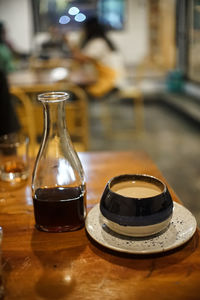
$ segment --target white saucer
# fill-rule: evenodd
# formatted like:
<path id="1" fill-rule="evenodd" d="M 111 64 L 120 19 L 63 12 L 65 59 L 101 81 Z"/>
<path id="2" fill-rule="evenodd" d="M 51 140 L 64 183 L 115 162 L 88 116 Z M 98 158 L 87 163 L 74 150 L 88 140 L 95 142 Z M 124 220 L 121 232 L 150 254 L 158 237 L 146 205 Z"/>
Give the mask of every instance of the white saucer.
<path id="1" fill-rule="evenodd" d="M 103 223 L 101 214 L 99 208 L 99 204 L 93 207 L 88 214 L 86 220 L 86 229 L 88 233 L 95 241 L 104 246 L 108 248 L 116 251 L 129 253 L 136 254 L 146 254 L 157 253 L 167 251 L 175 248 L 182 245 L 186 242 L 192 237 L 196 230 L 197 223 L 195 218 L 190 211 L 183 206 L 175 202 L 174 203 L 173 215 L 168 227 L 163 232 L 153 236 L 141 238 L 130 237 L 118 234 L 113 231 Z"/>

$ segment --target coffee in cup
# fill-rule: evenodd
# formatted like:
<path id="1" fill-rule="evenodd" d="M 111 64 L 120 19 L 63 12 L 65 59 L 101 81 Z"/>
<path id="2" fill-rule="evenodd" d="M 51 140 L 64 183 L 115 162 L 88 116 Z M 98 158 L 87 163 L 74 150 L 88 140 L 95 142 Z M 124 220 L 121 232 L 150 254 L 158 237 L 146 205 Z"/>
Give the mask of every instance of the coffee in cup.
<path id="1" fill-rule="evenodd" d="M 131 236 L 143 237 L 155 234 L 160 232 L 168 226 L 172 216 L 173 210 L 173 202 L 166 185 L 160 180 L 152 176 L 144 174 L 127 174 L 123 175 L 117 176 L 108 181 L 100 201 L 100 210 L 103 221 L 110 229 L 120 234 Z"/>
<path id="2" fill-rule="evenodd" d="M 135 180 L 133 181 L 126 181 L 117 183 L 113 186 L 111 188 L 112 191 L 116 193 L 125 197 L 126 197 L 139 198 L 137 199 L 144 198 L 153 197 L 159 195 L 162 191 L 162 189 L 158 186 L 152 183 L 140 180 Z"/>

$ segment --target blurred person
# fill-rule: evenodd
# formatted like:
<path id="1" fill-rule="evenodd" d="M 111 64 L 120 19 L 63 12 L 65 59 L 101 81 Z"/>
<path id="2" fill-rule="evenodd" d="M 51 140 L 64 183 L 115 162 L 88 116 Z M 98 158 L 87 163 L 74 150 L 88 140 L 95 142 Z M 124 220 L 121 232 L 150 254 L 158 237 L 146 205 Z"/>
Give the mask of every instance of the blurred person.
<path id="1" fill-rule="evenodd" d="M 20 128 L 20 127 L 13 105 L 12 107 L 11 96 L 9 92 L 9 87 L 7 77 L 8 73 L 15 70 L 14 61 L 14 55 L 18 55 L 18 52 L 12 46 L 8 41 L 6 35 L 6 31 L 3 23 L 0 21 L 0 135 L 8 134 L 10 133 L 17 132 Z"/>
<path id="2" fill-rule="evenodd" d="M 15 112 L 11 102 L 11 97 L 9 93 L 9 88 L 6 76 L 6 74 L 0 70 L 0 136 L 2 135 L 11 133 L 16 132 L 20 129 L 20 126 Z"/>
<path id="3" fill-rule="evenodd" d="M 80 49 L 76 48 L 73 48 L 72 51 L 74 58 L 83 63 L 86 64 L 92 63 L 96 68 L 98 77 L 97 81 L 88 88 L 88 92 L 92 95 L 97 97 L 101 97 L 112 91 L 112 90 L 120 88 L 123 81 L 124 75 L 124 66 L 121 54 L 116 47 L 107 34 L 106 28 L 98 21 L 96 16 L 86 19 L 83 29 L 83 38 L 80 45 Z"/>
<path id="4" fill-rule="evenodd" d="M 8 73 L 15 70 L 16 68 L 16 59 L 23 60 L 21 59 L 25 59 L 29 57 L 29 54 L 25 53 L 23 53 L 17 50 L 8 39 L 7 37 L 5 25 L 0 20 L 0 70 L 1 70 L 6 73 Z"/>
<path id="5" fill-rule="evenodd" d="M 0 70 L 4 72 L 4 73 L 8 73 L 14 70 L 14 59 L 12 51 L 12 48 L 6 39 L 6 33 L 4 25 L 1 21 L 0 24 Z"/>

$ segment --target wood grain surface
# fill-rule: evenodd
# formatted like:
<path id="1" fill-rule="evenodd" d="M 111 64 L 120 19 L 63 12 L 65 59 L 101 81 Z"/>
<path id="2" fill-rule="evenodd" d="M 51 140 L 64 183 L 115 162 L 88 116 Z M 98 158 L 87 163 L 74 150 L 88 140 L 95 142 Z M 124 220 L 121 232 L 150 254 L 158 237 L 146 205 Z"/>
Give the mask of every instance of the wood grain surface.
<path id="1" fill-rule="evenodd" d="M 157 255 L 132 255 L 122 254 L 107 249 L 92 241 L 88 236 L 84 228 L 78 231 L 69 233 L 48 233 L 37 231 L 34 227 L 34 220 L 30 182 L 30 177 L 25 185 L 17 189 L 6 189 L 4 185 L 0 187 L 0 224 L 3 228 L 4 233 L 2 247 L 3 278 L 5 289 L 5 300 L 16 299 L 22 300 L 27 299 L 71 299 L 75 300 L 86 299 L 105 300 L 110 299 L 115 300 L 128 299 L 133 300 L 137 299 L 194 300 L 200 299 L 200 256 L 199 233 L 198 229 L 189 242 L 175 250 Z M 87 184 L 87 206 L 89 210 L 99 201 L 107 181 L 114 176 L 126 173 L 144 173 L 156 176 L 166 182 L 154 164 L 143 152 L 94 152 L 92 153 L 81 153 L 80 157 L 85 171 Z M 168 186 L 174 201 L 179 201 L 172 189 Z"/>

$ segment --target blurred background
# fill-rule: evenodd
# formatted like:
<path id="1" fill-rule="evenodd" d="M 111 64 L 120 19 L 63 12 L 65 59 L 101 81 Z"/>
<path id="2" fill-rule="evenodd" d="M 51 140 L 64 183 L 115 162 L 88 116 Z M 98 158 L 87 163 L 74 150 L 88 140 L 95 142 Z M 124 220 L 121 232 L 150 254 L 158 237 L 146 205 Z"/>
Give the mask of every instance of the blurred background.
<path id="1" fill-rule="evenodd" d="M 200 0 L 73 0 L 0 0 L 0 7 L 0 130 L 1 135 L 20 130 L 30 136 L 31 155 L 35 158 L 41 138 L 43 127 L 42 108 L 36 103 L 37 94 L 47 91 L 60 90 L 68 91 L 71 96 L 66 107 L 66 112 L 68 127 L 72 140 L 77 151 L 135 150 L 147 152 L 152 158 L 186 207 L 192 211 L 200 225 L 200 162 L 199 158 L 200 138 Z"/>

